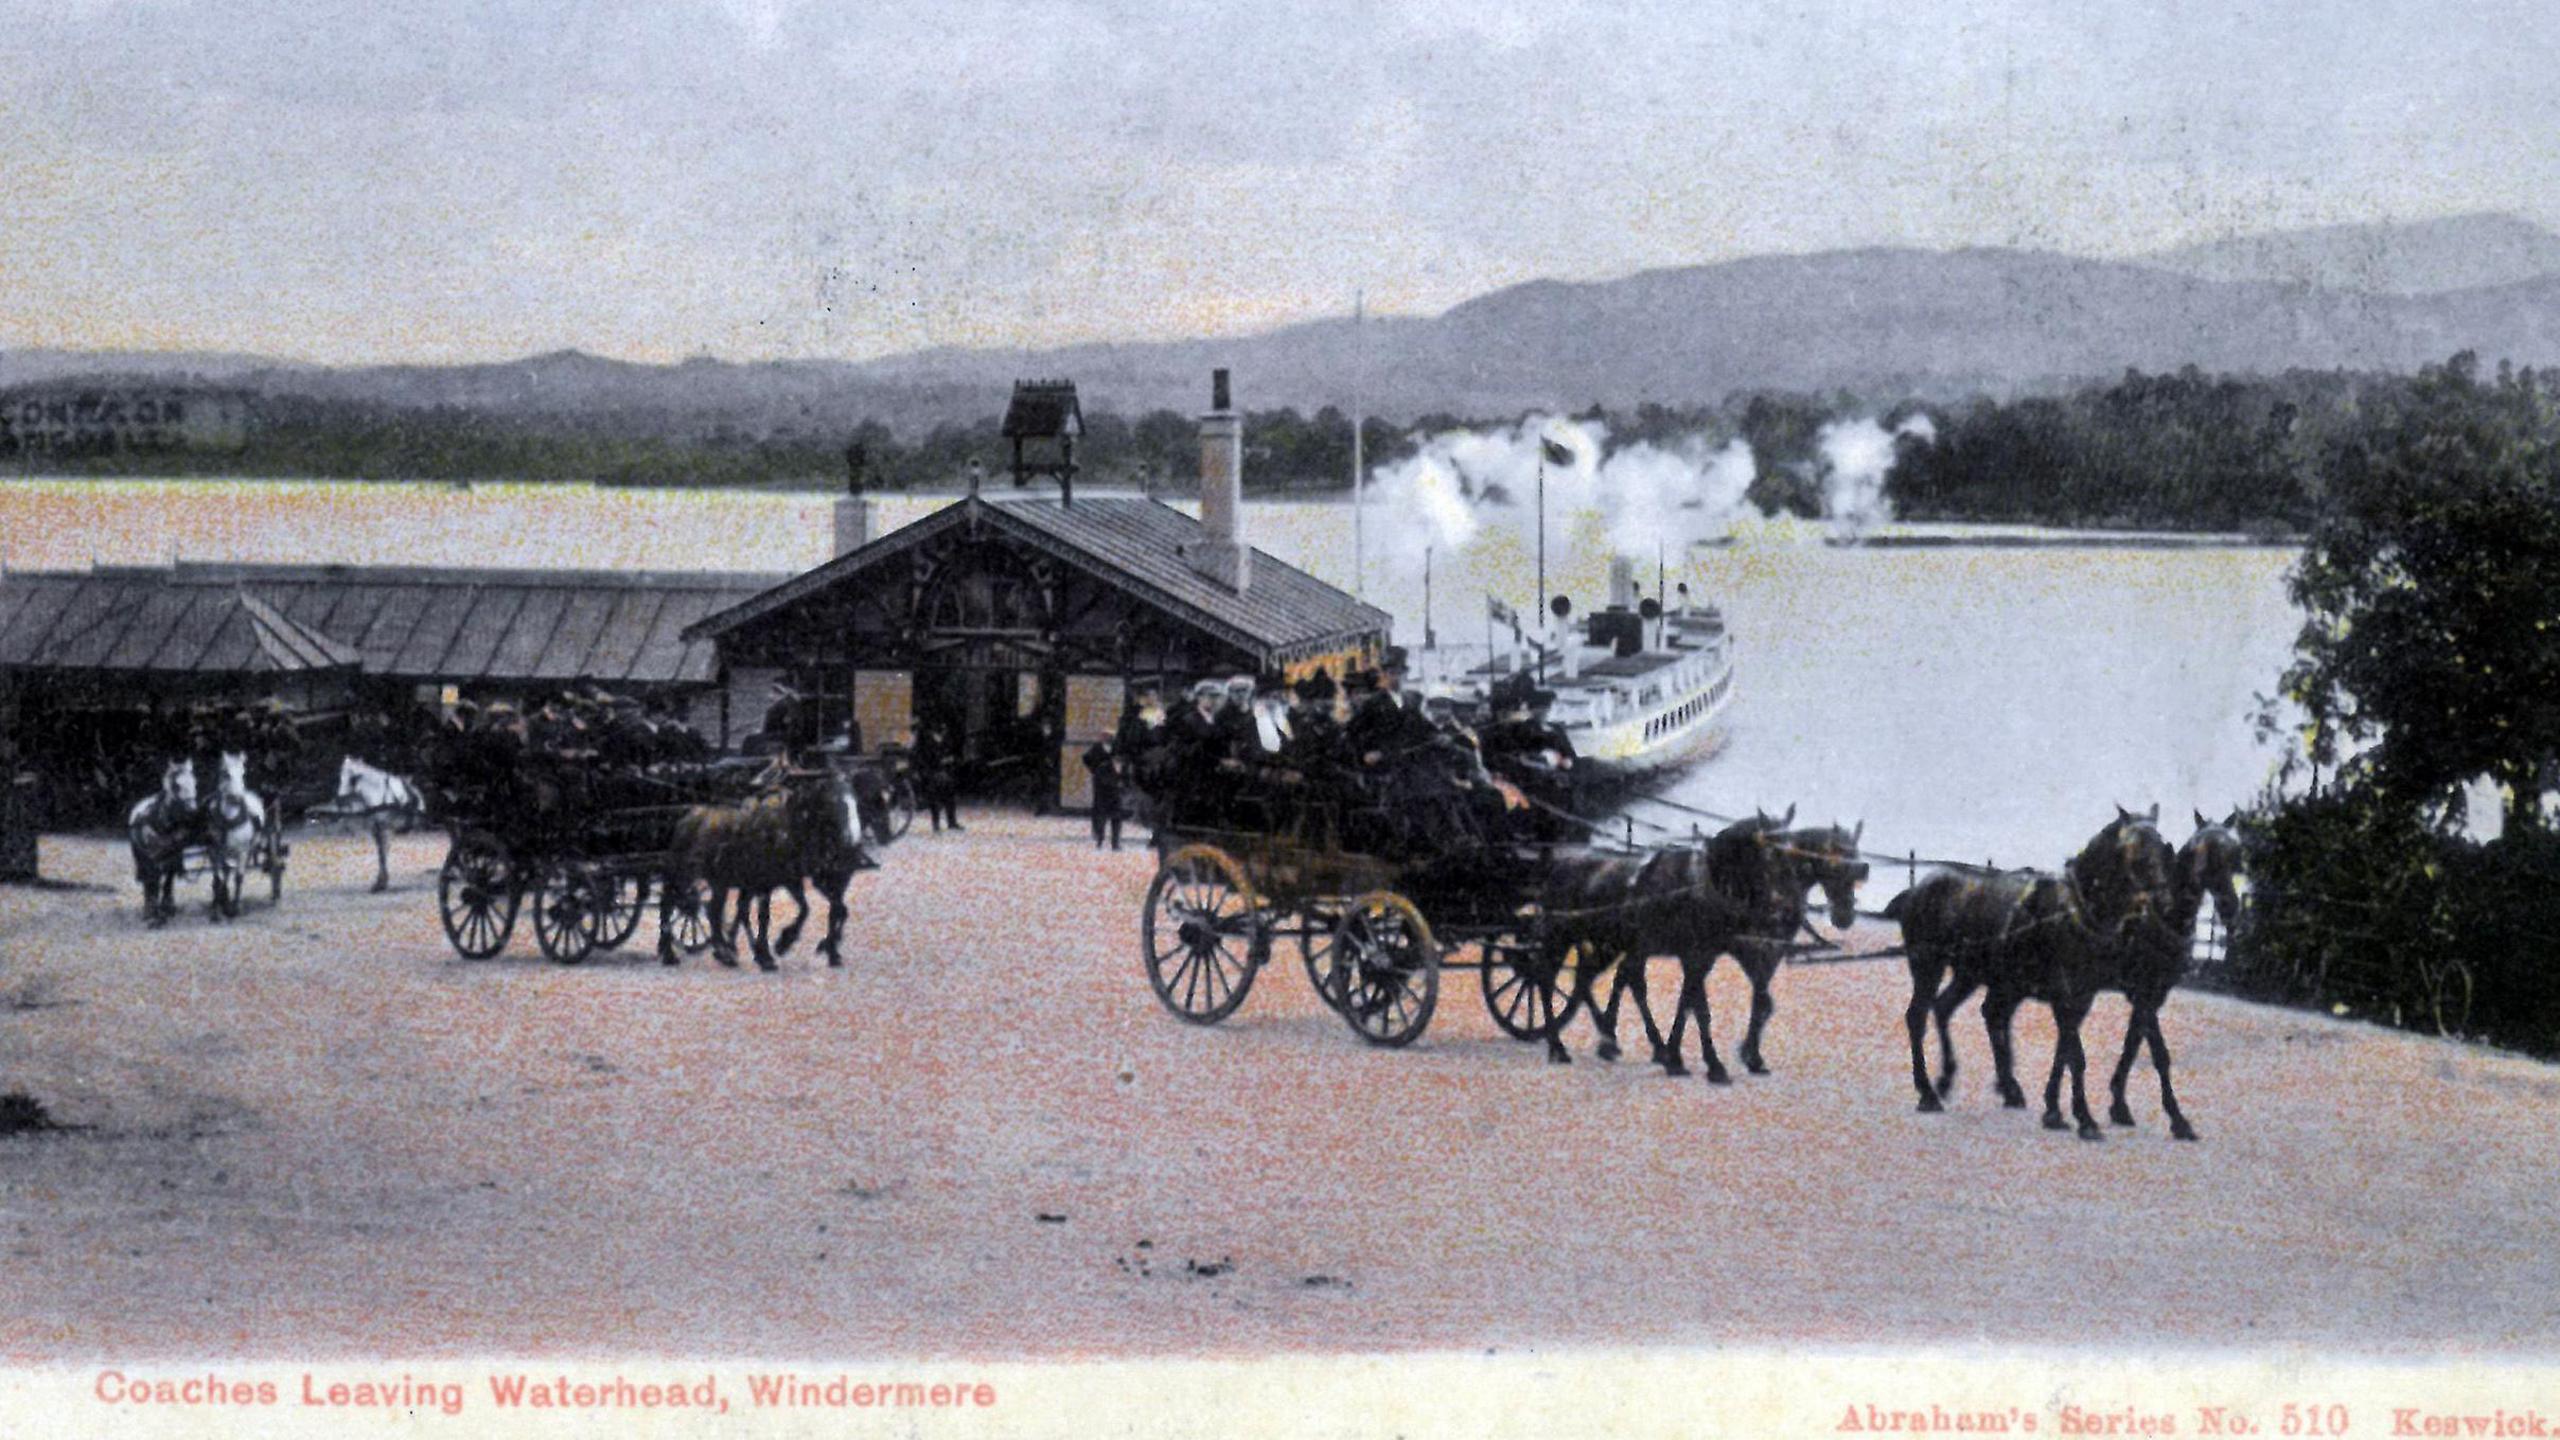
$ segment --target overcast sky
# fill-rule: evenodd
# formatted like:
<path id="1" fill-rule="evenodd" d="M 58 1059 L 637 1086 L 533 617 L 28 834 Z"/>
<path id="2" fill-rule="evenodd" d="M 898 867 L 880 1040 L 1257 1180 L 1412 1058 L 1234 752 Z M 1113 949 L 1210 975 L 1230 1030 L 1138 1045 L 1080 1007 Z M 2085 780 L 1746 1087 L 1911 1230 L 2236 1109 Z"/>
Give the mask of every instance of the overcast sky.
<path id="1" fill-rule="evenodd" d="M 2270 226 L 2501 210 L 2560 224 L 2560 4 L 2523 3 L 1799 0 L 1784 4 L 1340 3 L 1151 6 L 1036 0 L 859 5 L 809 0 L 571 3 L 555 0 L 0 0 L 0 344 L 243 350 L 327 361 L 495 358 L 569 346 L 635 359 L 868 356 L 931 345 L 1032 344 L 1244 330 L 1346 310 L 1362 288 L 1374 309 L 1423 313 L 1528 277 L 1596 278 L 1757 253 L 1879 244 L 2037 246 L 2110 256 Z"/>

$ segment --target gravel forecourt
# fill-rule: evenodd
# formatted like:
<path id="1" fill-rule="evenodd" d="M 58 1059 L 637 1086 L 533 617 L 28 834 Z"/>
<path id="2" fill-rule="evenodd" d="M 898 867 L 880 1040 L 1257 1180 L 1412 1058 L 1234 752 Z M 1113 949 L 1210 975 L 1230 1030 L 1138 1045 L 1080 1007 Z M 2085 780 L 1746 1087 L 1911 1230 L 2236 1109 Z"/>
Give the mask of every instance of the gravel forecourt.
<path id="1" fill-rule="evenodd" d="M 0 888 L 0 1088 L 29 1092 L 70 1130 L 0 1139 L 1 1355 L 24 1364 L 111 1357 L 844 1356 L 1027 1358 L 1740 1343 L 2289 1346 L 2411 1355 L 2548 1353 L 2560 1338 L 2560 1071 L 2477 1047 L 2186 992 L 2163 1017 L 2200 1145 L 2168 1140 L 2147 1065 L 2133 1087 L 2142 1127 L 2089 1145 L 1997 1106 L 1978 1020 L 1960 1018 L 1961 1088 L 1948 1115 L 1914 1113 L 1900 1019 L 1908 981 L 1896 960 L 1791 967 L 1779 977 L 1767 1076 L 1719 1088 L 1629 1061 L 1554 1067 L 1493 1029 L 1469 973 L 1447 976 L 1432 1031 L 1410 1051 L 1370 1051 L 1318 1004 L 1286 951 L 1224 1026 L 1181 1025 L 1148 992 L 1136 940 L 1150 853 L 1097 854 L 1079 822 L 987 814 L 961 837 L 912 836 L 856 884 L 845 970 L 828 972 L 803 941 L 777 975 L 655 962 L 647 941 L 572 969 L 540 960 L 526 930 L 494 961 L 456 959 L 434 911 L 440 834 L 396 841 L 392 892 L 370 895 L 371 845 L 360 837 L 299 835 L 283 904 L 210 925 L 195 881 L 170 928 L 145 929 L 121 842 L 48 838 L 46 873 L 93 889 Z M 1747 992 L 1729 965 L 1712 986 L 1719 1042 L 1732 1064 Z M 2121 1037 L 2123 1002 L 2104 1000 L 2090 1030 L 2098 1085 Z M 2020 1062 L 2033 1091 L 2050 1053 L 2050 1022 L 2022 1013 Z"/>

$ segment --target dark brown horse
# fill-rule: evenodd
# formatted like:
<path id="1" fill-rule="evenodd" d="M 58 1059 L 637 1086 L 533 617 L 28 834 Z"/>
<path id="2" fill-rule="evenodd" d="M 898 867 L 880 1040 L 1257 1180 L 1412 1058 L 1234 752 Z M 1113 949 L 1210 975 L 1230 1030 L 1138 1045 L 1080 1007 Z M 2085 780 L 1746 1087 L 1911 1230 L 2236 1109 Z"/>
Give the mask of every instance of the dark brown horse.
<path id="1" fill-rule="evenodd" d="M 2085 1057 L 2078 1030 L 2100 989 L 2119 983 L 2127 944 L 2152 943 L 2169 902 L 2172 852 L 2156 831 L 2157 806 L 2147 815 L 2119 812 L 2059 874 L 2023 871 L 1995 875 L 1939 873 L 1898 896 L 1885 913 L 1902 924 L 1913 991 L 1905 1016 L 1920 1110 L 1935 1113 L 1952 1093 L 1956 1064 L 1948 1029 L 1949 1017 L 1977 989 L 1985 990 L 1982 1013 L 1994 1060 L 1998 1093 L 2009 1108 L 2025 1106 L 2015 1073 L 2009 1024 L 2018 1006 L 2033 998 L 2053 1008 L 2058 1032 L 2055 1065 L 2048 1078 L 2044 1124 L 2051 1129 L 2067 1128 L 2058 1107 L 2059 1085 L 2066 1070 L 2072 1080 L 2074 1117 L 2083 1138 L 2102 1138 L 2085 1100 Z M 1932 1014 L 1940 1037 L 1941 1071 L 1934 1085 L 1928 1077 L 1922 1040 Z"/>
<path id="2" fill-rule="evenodd" d="M 2183 979 L 2190 957 L 2194 926 L 2208 897 L 2226 930 L 2236 922 L 2240 904 L 2235 882 L 2244 859 L 2236 812 L 2216 824 L 2196 811 L 2196 831 L 2175 854 L 2172 875 L 2172 897 L 2160 936 L 2139 930 L 2130 939 L 2115 986 L 2125 992 L 2132 1007 L 2121 1056 L 2112 1076 L 2110 1120 L 2119 1127 L 2136 1123 L 2126 1099 L 2127 1082 L 2140 1050 L 2147 1044 L 2160 1082 L 2163 1111 L 2170 1119 L 2173 1138 L 2194 1141 L 2198 1135 L 2180 1109 L 2171 1082 L 2171 1058 L 2159 1024 L 2159 1012 L 2172 989 Z"/>
<path id="3" fill-rule="evenodd" d="M 844 917 L 843 889 L 851 874 L 869 863 L 862 847 L 864 832 L 886 833 L 885 805 L 866 814 L 853 781 L 833 770 L 788 773 L 778 786 L 741 803 L 693 806 L 675 823 L 660 900 L 660 959 L 669 965 L 678 961 L 669 924 L 681 896 L 692 896 L 697 881 L 709 888 L 713 954 L 722 964 L 735 966 L 735 932 L 723 923 L 730 893 L 738 894 L 736 928 L 748 932 L 756 964 L 766 972 L 777 969 L 771 937 L 771 893 L 784 888 L 801 897 L 804 879 L 816 876 L 830 899 L 829 933 L 821 948 L 833 966 L 842 963 L 838 949 Z M 809 913 L 804 896 L 800 914 L 784 936 L 786 950 Z M 760 902 L 760 917 L 751 926 L 748 909 Z"/>
<path id="4" fill-rule="evenodd" d="M 811 867 L 804 876 L 778 887 L 789 894 L 797 908 L 793 919 L 771 946 L 776 955 L 787 954 L 799 937 L 811 912 L 803 881 L 814 882 L 828 906 L 827 930 L 818 948 L 831 967 L 842 966 L 841 941 L 848 914 L 847 891 L 853 874 L 880 867 L 871 847 L 884 849 L 896 840 L 889 778 L 876 768 L 858 766 L 847 775 L 858 820 L 858 835 L 849 846 L 822 839 L 810 847 L 803 857 Z M 769 930 L 771 891 L 758 897 L 761 921 Z M 738 920 L 744 923 L 747 895 L 740 892 Z"/>
<path id="5" fill-rule="evenodd" d="M 1769 1073 L 1760 1050 L 1766 1023 L 1776 1012 L 1771 983 L 1803 926 L 1806 907 L 1817 888 L 1822 893 L 1833 929 L 1845 932 L 1856 924 L 1856 887 L 1869 876 L 1869 866 L 1857 857 L 1864 826 L 1846 830 L 1837 825 L 1780 832 L 1765 847 L 1785 878 L 1772 897 L 1779 901 L 1736 944 L 1732 954 L 1752 984 L 1751 1016 L 1739 1053 L 1747 1072 L 1758 1076 Z"/>
<path id="6" fill-rule="evenodd" d="M 1784 903 L 1793 879 L 1770 848 L 1793 816 L 1761 816 L 1737 823 L 1697 846 L 1660 848 L 1644 856 L 1560 857 L 1541 892 L 1540 943 L 1558 957 L 1578 947 L 1582 954 L 1570 996 L 1546 1035 L 1551 1062 L 1570 1063 L 1560 1035 L 1578 1009 L 1589 1007 L 1603 1038 L 1595 1053 L 1608 1060 L 1618 1055 L 1616 1023 L 1620 1001 L 1632 991 L 1655 1059 L 1669 1076 L 1688 1074 L 1682 1052 L 1687 1024 L 1695 1017 L 1703 1064 L 1712 1083 L 1729 1083 L 1730 1077 L 1713 1045 L 1704 981 L 1716 958 L 1748 942 Z M 1656 956 L 1676 957 L 1683 971 L 1672 1026 L 1666 1038 L 1651 1009 L 1643 972 L 1646 961 Z M 1599 982 L 1615 977 L 1605 1008 L 1594 997 Z"/>

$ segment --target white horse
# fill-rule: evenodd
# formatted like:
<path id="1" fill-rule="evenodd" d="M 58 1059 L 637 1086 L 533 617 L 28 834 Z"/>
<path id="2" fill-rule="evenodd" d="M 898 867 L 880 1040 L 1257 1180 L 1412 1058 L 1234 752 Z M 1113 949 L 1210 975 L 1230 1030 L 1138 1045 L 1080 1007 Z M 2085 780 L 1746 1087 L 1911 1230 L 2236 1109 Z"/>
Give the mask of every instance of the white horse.
<path id="1" fill-rule="evenodd" d="M 409 779 L 381 769 L 351 754 L 343 758 L 335 795 L 325 809 L 315 808 L 306 818 L 361 819 L 366 822 L 377 848 L 377 877 L 371 889 L 377 893 L 388 889 L 388 835 L 395 826 L 404 832 L 425 820 L 425 806 L 419 791 Z"/>
<path id="2" fill-rule="evenodd" d="M 221 779 L 206 814 L 216 918 L 238 918 L 248 859 L 268 819 L 264 801 L 245 786 L 245 754 L 226 752 L 221 755 Z"/>
<path id="3" fill-rule="evenodd" d="M 198 834 L 201 822 L 195 773 L 191 762 L 181 758 L 165 763 L 160 791 L 136 803 L 128 814 L 128 830 L 137 881 L 142 890 L 145 919 L 155 929 L 175 914 L 174 883 L 184 870 L 186 849 Z"/>

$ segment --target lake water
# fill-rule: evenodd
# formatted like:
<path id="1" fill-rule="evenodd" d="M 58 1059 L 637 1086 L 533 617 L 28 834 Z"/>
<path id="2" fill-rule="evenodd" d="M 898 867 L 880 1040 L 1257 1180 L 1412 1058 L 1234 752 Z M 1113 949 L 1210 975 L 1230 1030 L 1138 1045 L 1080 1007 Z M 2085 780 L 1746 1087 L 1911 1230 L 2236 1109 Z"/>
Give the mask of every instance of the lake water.
<path id="1" fill-rule="evenodd" d="M 1719 812 L 1797 803 L 1800 819 L 1866 821 L 1870 847 L 2008 864 L 2056 864 L 2122 804 L 2159 803 L 2172 839 L 2185 835 L 2190 808 L 2216 814 L 2255 795 L 2275 758 L 2251 738 L 2252 694 L 2273 689 L 2298 621 L 2281 586 L 2293 552 L 2279 549 L 1841 549 L 1804 526 L 1745 525 L 1730 546 L 1665 558 L 1698 597 L 1722 604 L 1738 641 L 1739 686 L 1725 751 L 1668 793 Z M 302 482 L 0 481 L 0 562 L 17 569 L 216 560 L 614 568 L 800 570 L 829 558 L 831 495 Z M 1431 614 L 1441 638 L 1482 651 L 1487 592 L 1527 612 L 1534 607 L 1534 551 L 1509 534 L 1487 534 L 1458 556 L 1431 555 Z M 1253 543 L 1340 585 L 1353 584 L 1354 528 L 1348 506 L 1282 502 L 1248 507 Z M 1397 640 L 1420 650 L 1425 606 L 1421 541 L 1373 511 L 1366 527 L 1368 596 L 1398 614 Z M 1592 524 L 1551 517 L 1549 584 L 1586 607 L 1604 597 L 1607 556 Z M 901 525 L 948 502 L 945 496 L 880 500 L 878 525 Z"/>

